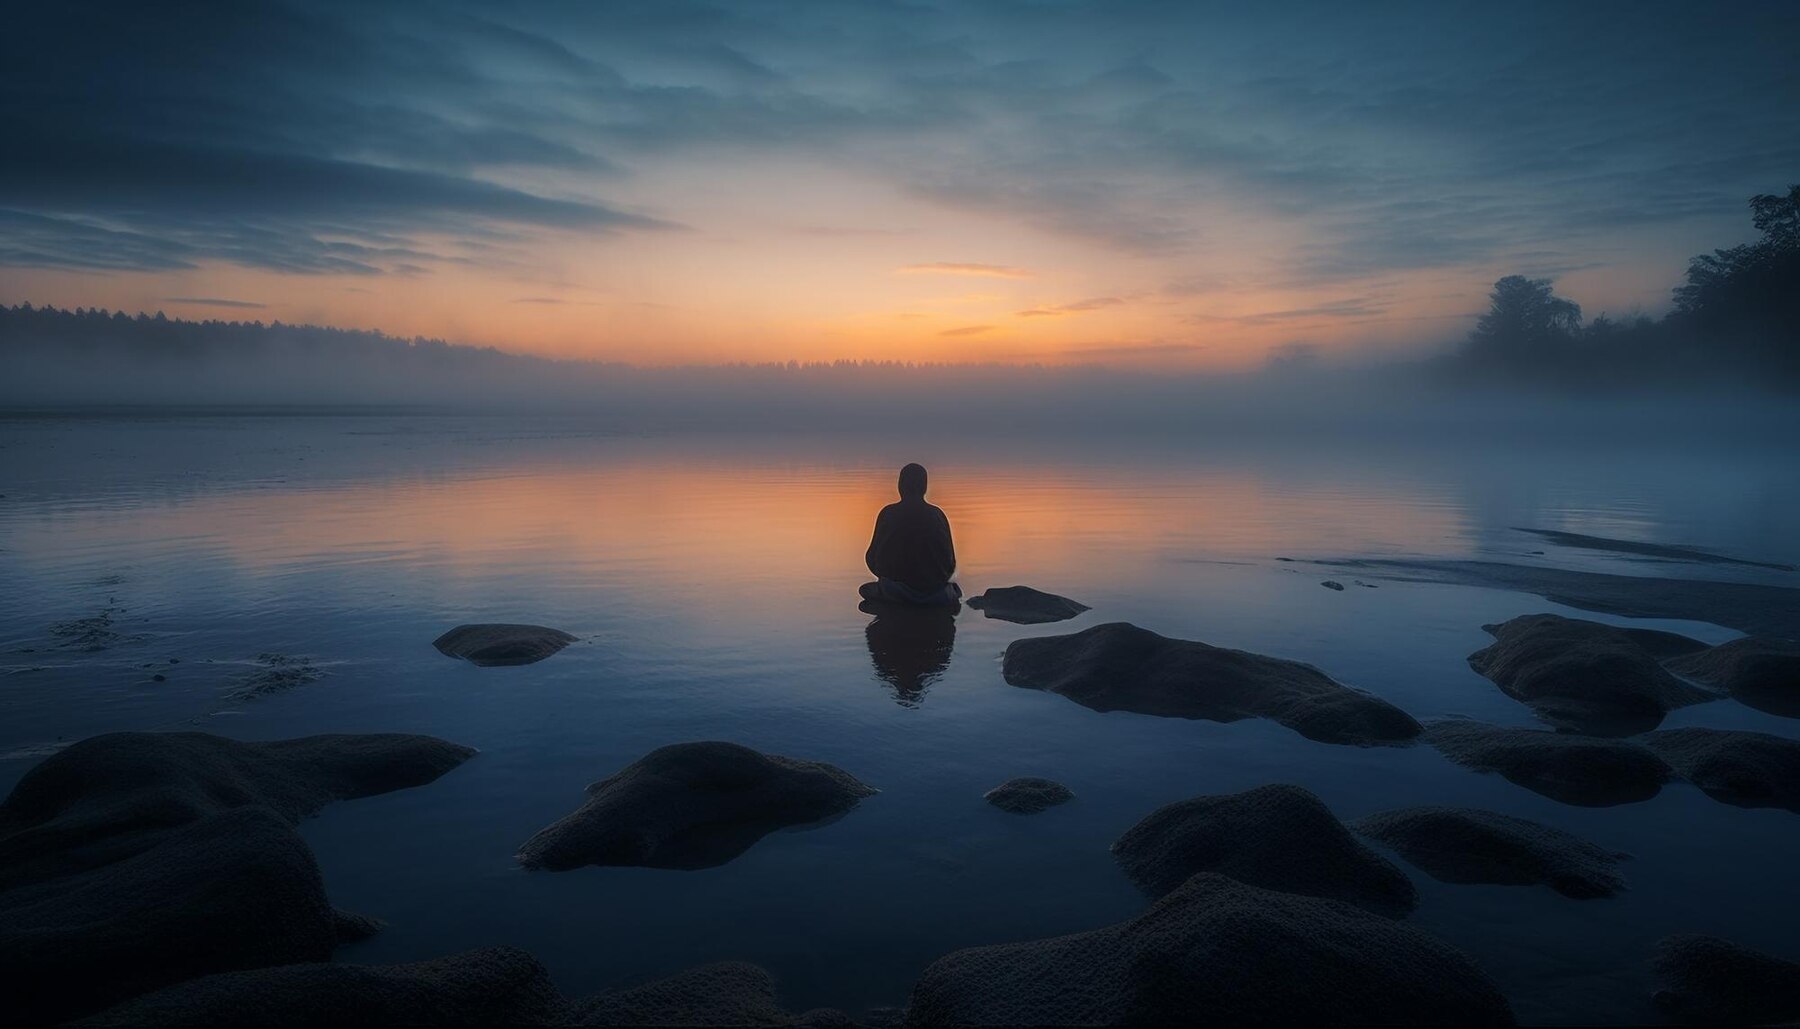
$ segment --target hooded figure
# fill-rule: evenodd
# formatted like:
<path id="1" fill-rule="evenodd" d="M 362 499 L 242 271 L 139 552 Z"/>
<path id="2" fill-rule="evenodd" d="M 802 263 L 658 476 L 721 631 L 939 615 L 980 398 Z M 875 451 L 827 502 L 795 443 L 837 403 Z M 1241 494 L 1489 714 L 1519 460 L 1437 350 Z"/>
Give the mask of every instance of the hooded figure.
<path id="1" fill-rule="evenodd" d="M 879 578 L 877 582 L 865 584 L 860 591 L 865 599 L 929 605 L 957 605 L 961 595 L 960 588 L 949 581 L 957 566 L 949 523 L 941 509 L 924 501 L 928 475 L 922 466 L 912 462 L 899 471 L 899 501 L 881 509 L 866 556 L 867 567 Z"/>

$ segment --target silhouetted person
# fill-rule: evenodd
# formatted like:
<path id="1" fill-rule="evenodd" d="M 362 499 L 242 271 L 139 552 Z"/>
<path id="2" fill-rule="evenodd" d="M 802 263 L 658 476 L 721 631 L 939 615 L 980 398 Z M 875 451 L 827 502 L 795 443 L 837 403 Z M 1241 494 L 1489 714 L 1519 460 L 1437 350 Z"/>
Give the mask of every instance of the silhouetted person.
<path id="1" fill-rule="evenodd" d="M 872 539 L 866 554 L 866 565 L 879 579 L 863 585 L 859 591 L 864 599 L 927 606 L 958 606 L 962 590 L 949 580 L 957 568 L 949 523 L 941 509 L 924 501 L 928 475 L 922 466 L 912 462 L 901 469 L 898 483 L 900 500 L 883 508 L 877 519 Z"/>
<path id="2" fill-rule="evenodd" d="M 897 702 L 904 706 L 917 707 L 925 692 L 944 672 L 950 660 L 953 649 L 957 608 L 946 605 L 925 607 L 882 601 L 864 600 L 858 609 L 876 616 L 865 629 L 865 636 L 876 676 L 891 688 Z"/>

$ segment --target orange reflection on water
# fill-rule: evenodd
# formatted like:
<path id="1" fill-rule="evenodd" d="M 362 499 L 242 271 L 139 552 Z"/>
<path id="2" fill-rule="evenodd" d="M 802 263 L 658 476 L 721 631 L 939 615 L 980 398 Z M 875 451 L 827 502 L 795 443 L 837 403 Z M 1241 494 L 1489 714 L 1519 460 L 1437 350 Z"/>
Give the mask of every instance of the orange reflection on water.
<path id="1" fill-rule="evenodd" d="M 772 604 L 821 589 L 844 592 L 866 577 L 861 558 L 877 510 L 893 498 L 890 468 L 635 451 L 625 444 L 619 450 L 503 471 L 490 468 L 339 484 L 230 490 L 74 513 L 18 524 L 18 550 L 46 558 L 70 548 L 195 548 L 222 557 L 249 574 L 276 574 L 300 568 L 385 562 L 431 569 L 449 582 L 521 575 L 672 593 L 685 603 L 756 593 Z M 1464 524 L 1460 507 L 1406 488 L 1325 476 L 1277 481 L 1242 467 L 1047 465 L 934 462 L 932 497 L 952 518 L 965 584 L 977 589 L 1010 582 L 1083 583 L 1106 577 L 1118 580 L 1193 558 L 1253 559 L 1453 548 Z"/>

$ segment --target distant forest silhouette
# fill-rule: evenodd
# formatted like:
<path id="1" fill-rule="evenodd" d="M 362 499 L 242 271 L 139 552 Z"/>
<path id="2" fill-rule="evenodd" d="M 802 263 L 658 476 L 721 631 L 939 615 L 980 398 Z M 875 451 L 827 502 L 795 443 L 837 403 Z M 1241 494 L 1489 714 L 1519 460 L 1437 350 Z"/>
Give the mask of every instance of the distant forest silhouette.
<path id="1" fill-rule="evenodd" d="M 234 320 L 192 321 L 101 310 L 0 305 L 0 404 L 21 407 L 79 404 L 384 404 L 538 406 L 662 414 L 686 406 L 693 417 L 722 422 L 740 413 L 792 407 L 833 416 L 905 416 L 931 410 L 962 418 L 973 412 L 1055 410 L 1120 420 L 1193 408 L 1250 410 L 1262 400 L 1244 388 L 1251 377 L 1270 395 L 1282 391 L 1309 409 L 1378 390 L 1422 400 L 1449 387 L 1493 387 L 1498 394 L 1666 392 L 1749 383 L 1786 394 L 1800 388 L 1800 185 L 1783 196 L 1759 195 L 1749 202 L 1760 240 L 1694 258 L 1668 315 L 1615 320 L 1603 314 L 1584 324 L 1579 304 L 1556 294 L 1551 280 L 1512 275 L 1495 282 L 1490 305 L 1466 340 L 1433 358 L 1357 370 L 1275 360 L 1259 376 L 1152 373 L 1100 368 L 850 361 L 647 368 L 615 363 L 555 360 L 424 338 L 402 338 L 375 331 Z"/>
<path id="2" fill-rule="evenodd" d="M 1760 240 L 1693 258 L 1684 283 L 1673 290 L 1674 308 L 1659 320 L 1646 316 L 1617 320 L 1602 314 L 1584 325 L 1579 304 L 1555 294 L 1551 280 L 1512 275 L 1495 282 L 1488 308 L 1461 349 L 1441 366 L 1455 378 L 1590 387 L 1677 383 L 1716 378 L 1745 378 L 1789 390 L 1800 387 L 1800 184 L 1783 195 L 1757 195 L 1748 202 Z"/>

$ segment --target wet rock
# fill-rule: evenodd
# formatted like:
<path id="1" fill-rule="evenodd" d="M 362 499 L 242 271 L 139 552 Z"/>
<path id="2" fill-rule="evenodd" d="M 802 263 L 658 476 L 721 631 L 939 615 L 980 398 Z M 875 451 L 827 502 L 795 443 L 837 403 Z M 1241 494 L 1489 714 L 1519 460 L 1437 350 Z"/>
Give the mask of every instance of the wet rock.
<path id="1" fill-rule="evenodd" d="M 1065 785 L 1052 780 L 1035 777 L 1020 777 L 1010 779 L 983 795 L 992 805 L 1008 812 L 1026 814 L 1039 812 L 1074 799 L 1074 794 Z"/>
<path id="2" fill-rule="evenodd" d="M 25 775 L 0 807 L 0 966 L 19 973 L 8 997 L 9 1015 L 28 1023 L 81 1015 L 137 994 L 208 973 L 326 959 L 341 939 L 374 929 L 374 922 L 332 910 L 313 858 L 292 825 L 328 802 L 427 783 L 474 753 L 467 748 L 418 735 L 322 736 L 269 743 L 244 743 L 198 733 L 117 733 L 81 741 L 49 757 Z"/>
<path id="3" fill-rule="evenodd" d="M 480 666 L 511 666 L 529 664 L 548 658 L 575 641 L 577 637 L 563 631 L 538 625 L 491 623 L 478 623 L 457 626 L 436 639 L 433 645 L 445 655 L 466 660 Z"/>
<path id="4" fill-rule="evenodd" d="M 1663 784 L 1675 778 L 1673 770 L 1657 755 L 1631 741 L 1570 735 L 1549 731 L 1497 726 L 1461 719 L 1450 719 L 1427 724 L 1424 739 L 1452 761 L 1478 771 L 1498 773 L 1514 783 L 1564 803 L 1582 806 L 1609 806 L 1646 800 L 1657 795 Z"/>
<path id="5" fill-rule="evenodd" d="M 0 889 L 97 866 L 125 858 L 155 845 L 165 831 L 235 807 L 261 805 L 293 824 L 331 802 L 427 784 L 474 755 L 475 750 L 431 737 L 399 734 L 325 735 L 251 744 L 202 733 L 127 732 L 92 737 L 65 748 L 27 772 L 0 807 Z"/>
<path id="6" fill-rule="evenodd" d="M 586 787 L 590 798 L 582 808 L 538 832 L 521 847 L 517 857 L 527 868 L 561 870 L 590 865 L 619 865 L 685 869 L 713 867 L 730 861 L 768 833 L 782 828 L 818 822 L 845 812 L 877 791 L 832 765 L 767 754 L 726 742 L 694 742 L 661 747 L 609 778 Z"/>
<path id="7" fill-rule="evenodd" d="M 1342 583 L 1332 580 L 1323 580 L 1320 585 L 1329 589 L 1340 592 L 1344 591 L 1345 587 Z"/>
<path id="8" fill-rule="evenodd" d="M 257 656 L 258 670 L 241 680 L 226 696 L 229 700 L 248 700 L 286 691 L 315 681 L 323 675 L 323 671 L 314 666 L 309 657 L 297 657 L 276 653 L 265 652 Z"/>
<path id="9" fill-rule="evenodd" d="M 1658 1007 L 1676 1020 L 1693 1024 L 1760 1025 L 1800 1021 L 1800 963 L 1789 961 L 1715 937 L 1686 933 L 1672 935 L 1660 941 L 1650 966 L 1659 988 L 1653 997 Z"/>
<path id="10" fill-rule="evenodd" d="M 1350 823 L 1351 829 L 1391 847 L 1410 862 L 1442 882 L 1514 885 L 1544 884 L 1567 896 L 1581 900 L 1611 896 L 1626 887 L 1616 864 L 1627 855 L 1609 851 L 1563 831 L 1521 818 L 1476 809 L 1441 807 L 1417 807 L 1379 813 Z"/>
<path id="11" fill-rule="evenodd" d="M 1665 730 L 1646 735 L 1642 741 L 1681 776 L 1718 801 L 1742 807 L 1777 807 L 1800 813 L 1800 741 L 1757 732 L 1694 727 Z"/>
<path id="12" fill-rule="evenodd" d="M 290 824 L 265 807 L 239 807 L 158 834 L 150 846 L 118 861 L 17 885 L 0 894 L 0 967 L 6 968 L 8 1018 L 20 1024 L 45 1024 L 84 1014 L 150 990 L 214 972 L 327 959 L 338 942 L 337 921 L 312 854 Z"/>
<path id="13" fill-rule="evenodd" d="M 1215 872 L 1254 886 L 1347 902 L 1390 917 L 1402 917 L 1417 904 L 1416 891 L 1405 873 L 1355 838 L 1315 795 L 1294 785 L 1274 784 L 1235 794 L 1203 796 L 1164 806 L 1137 823 L 1114 843 L 1111 849 L 1131 880 L 1153 897 L 1169 893 L 1198 872 Z"/>
<path id="14" fill-rule="evenodd" d="M 1321 742 L 1366 745 L 1405 743 L 1420 733 L 1419 724 L 1403 711 L 1375 697 L 1340 684 L 1308 664 L 1168 637 L 1125 623 L 1108 623 L 1070 635 L 1015 640 L 1005 651 L 1002 674 L 1010 685 L 1055 692 L 1097 711 L 1127 710 L 1147 714 L 1229 722 L 1249 717 L 1264 717 L 1280 722 L 1307 737 Z"/>
<path id="15" fill-rule="evenodd" d="M 325 963 L 304 963 L 209 975 L 163 989 L 109 1009 L 77 1023 L 84 1026 L 299 1025 L 447 1025 L 470 1026 L 549 1025 L 556 1020 L 562 1002 L 542 965 L 531 955 L 510 947 L 490 947 L 432 960 L 384 966 Z"/>
<path id="16" fill-rule="evenodd" d="M 1787 717 L 1800 717 L 1800 643 L 1760 637 L 1746 637 L 1668 662 L 1670 670 L 1711 687 L 1722 690 L 1746 705 Z"/>
<path id="17" fill-rule="evenodd" d="M 1541 719 L 1555 726 L 1598 735 L 1630 735 L 1656 728 L 1671 709 L 1717 699 L 1717 695 L 1683 683 L 1663 667 L 1658 657 L 1704 650 L 1705 644 L 1670 633 L 1627 629 L 1551 614 L 1524 615 L 1484 629 L 1496 637 L 1496 643 L 1469 656 L 1470 667 L 1495 682 L 1505 693 L 1531 706 Z"/>
<path id="18" fill-rule="evenodd" d="M 1008 587 L 990 588 L 980 595 L 966 600 L 969 607 L 982 611 L 986 617 L 1022 624 L 1039 624 L 1066 620 L 1089 610 L 1089 607 L 1065 597 L 1039 591 L 1027 586 L 1017 585 Z"/>
<path id="19" fill-rule="evenodd" d="M 798 1015 L 789 1014 L 777 1004 L 774 981 L 765 969 L 743 962 L 723 962 L 701 966 L 637 987 L 607 992 L 569 1004 L 563 1015 L 563 1024 L 589 1026 L 724 1026 L 851 1025 L 851 1020 L 844 1013 L 829 1009 L 817 1009 Z"/>
<path id="20" fill-rule="evenodd" d="M 1101 929 L 1049 939 L 966 949 L 941 958 L 926 969 L 912 993 L 909 1024 L 1267 1024 L 1512 1024 L 1511 1010 L 1494 984 L 1459 951 L 1415 928 L 1343 903 L 1261 889 L 1217 874 L 1199 873 L 1134 919 Z"/>

